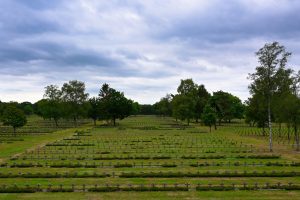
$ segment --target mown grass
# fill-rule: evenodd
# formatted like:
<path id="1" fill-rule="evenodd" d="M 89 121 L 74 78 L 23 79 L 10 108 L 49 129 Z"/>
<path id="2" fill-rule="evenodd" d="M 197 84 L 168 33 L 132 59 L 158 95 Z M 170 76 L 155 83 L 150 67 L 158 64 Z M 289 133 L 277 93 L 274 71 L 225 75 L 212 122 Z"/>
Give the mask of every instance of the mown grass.
<path id="1" fill-rule="evenodd" d="M 226 126 L 218 127 L 218 130 L 209 133 L 208 128 L 195 123 L 188 127 L 170 118 L 163 118 L 151 116 L 137 116 L 118 122 L 120 126 L 114 127 L 99 125 L 93 128 L 90 124 L 80 128 L 64 130 L 37 136 L 23 136 L 25 141 L 18 141 L 8 144 L 0 143 L 0 158 L 9 166 L 0 168 L 0 173 L 25 174 L 50 173 L 75 173 L 79 174 L 90 173 L 108 173 L 110 177 L 100 178 L 9 178 L 0 178 L 1 185 L 16 185 L 20 187 L 28 185 L 46 188 L 50 185 L 68 187 L 73 184 L 79 188 L 84 184 L 88 189 L 97 185 L 136 185 L 143 184 L 147 185 L 156 184 L 191 184 L 190 191 L 182 192 L 178 191 L 166 192 L 124 192 L 96 193 L 79 191 L 75 193 L 57 193 L 11 194 L 0 194 L 0 199 L 130 199 L 202 199 L 284 199 L 288 198 L 295 199 L 300 199 L 300 193 L 296 191 L 263 190 L 255 191 L 195 191 L 196 184 L 229 185 L 233 184 L 240 185 L 246 183 L 250 185 L 281 184 L 286 185 L 290 183 L 300 185 L 300 176 L 290 177 L 202 177 L 131 178 L 120 177 L 121 174 L 133 172 L 138 173 L 166 173 L 170 172 L 179 173 L 223 173 L 227 171 L 234 173 L 254 172 L 259 173 L 271 173 L 275 171 L 279 173 L 290 172 L 300 172 L 300 167 L 288 164 L 300 162 L 299 154 L 292 149 L 275 142 L 273 153 L 269 153 L 267 141 L 259 136 L 247 136 L 237 133 L 234 126 Z M 32 163 L 38 165 L 37 167 L 20 167 L 24 163 Z M 48 166 L 63 163 L 67 166 L 58 168 Z M 266 163 L 281 163 L 283 166 L 267 166 Z M 81 167 L 71 168 L 71 164 L 81 163 Z M 94 167 L 85 168 L 84 165 L 91 165 L 95 163 Z M 204 165 L 196 167 L 190 165 L 199 163 Z M 274 158 L 261 156 L 277 155 Z M 206 167 L 204 163 L 211 163 Z M 17 164 L 21 165 L 13 167 Z"/>

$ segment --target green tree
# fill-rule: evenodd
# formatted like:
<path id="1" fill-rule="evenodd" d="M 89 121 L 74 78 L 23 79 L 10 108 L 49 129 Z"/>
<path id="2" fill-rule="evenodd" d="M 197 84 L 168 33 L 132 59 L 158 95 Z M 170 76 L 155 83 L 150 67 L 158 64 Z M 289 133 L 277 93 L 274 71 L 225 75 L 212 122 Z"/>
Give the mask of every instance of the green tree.
<path id="1" fill-rule="evenodd" d="M 143 104 L 141 105 L 140 106 L 140 110 L 139 114 L 146 115 L 153 115 L 157 114 L 154 112 L 156 112 L 154 106 L 149 104 Z"/>
<path id="2" fill-rule="evenodd" d="M 18 103 L 18 108 L 22 110 L 26 115 L 30 115 L 33 114 L 34 111 L 32 103 L 28 102 L 23 102 L 19 104 Z"/>
<path id="3" fill-rule="evenodd" d="M 212 125 L 215 125 L 217 120 L 217 116 L 215 112 L 214 108 L 212 108 L 208 103 L 204 108 L 201 118 L 202 118 L 202 122 L 205 123 L 203 124 L 210 127 L 210 131 L 211 133 L 211 129 Z"/>
<path id="4" fill-rule="evenodd" d="M 258 94 L 256 94 L 254 95 L 246 101 L 245 114 L 245 121 L 251 125 L 249 126 L 254 126 L 256 123 L 257 127 L 262 128 L 262 135 L 265 136 L 266 134 L 265 130 L 268 120 L 267 115 L 264 113 L 267 113 L 267 108 L 264 106 L 266 98 Z"/>
<path id="5" fill-rule="evenodd" d="M 191 118 L 192 120 L 195 116 L 196 106 L 196 97 L 198 85 L 194 83 L 192 79 L 184 79 L 186 80 L 181 80 L 181 82 L 177 89 L 178 94 L 173 97 L 172 105 L 173 115 L 176 119 L 185 120 L 187 120 L 188 125 L 189 125 Z"/>
<path id="6" fill-rule="evenodd" d="M 121 120 L 130 115 L 133 111 L 133 101 L 129 99 L 127 99 L 124 95 L 124 93 L 117 91 L 114 89 L 109 87 L 109 85 L 105 83 L 102 86 L 99 93 L 100 107 L 100 111 L 102 115 L 106 120 L 110 119 L 113 123 L 114 127 L 116 124 L 116 119 L 120 119 Z"/>
<path id="7" fill-rule="evenodd" d="M 177 119 L 183 120 L 187 120 L 187 124 L 189 125 L 190 124 L 190 120 L 194 118 L 195 112 L 195 102 L 192 96 L 188 96 L 183 94 L 179 94 L 175 95 L 172 102 L 173 110 L 173 116 Z"/>
<path id="8" fill-rule="evenodd" d="M 198 86 L 194 83 L 192 79 L 182 79 L 180 84 L 177 89 L 178 94 L 190 96 L 195 96 L 197 92 L 197 88 Z"/>
<path id="9" fill-rule="evenodd" d="M 135 115 L 136 115 L 140 113 L 141 109 L 141 108 L 138 102 L 133 102 L 132 105 L 132 113 L 130 114 Z"/>
<path id="10" fill-rule="evenodd" d="M 294 133 L 296 145 L 296 150 L 299 151 L 300 149 L 299 133 L 300 119 L 300 98 L 293 94 L 289 94 L 284 97 L 283 102 L 284 108 L 286 110 L 282 114 L 286 122 L 292 126 L 294 130 Z"/>
<path id="11" fill-rule="evenodd" d="M 237 97 L 229 93 L 221 91 L 216 91 L 218 92 L 214 92 L 212 97 L 210 98 L 209 102 L 210 106 L 214 108 L 216 112 L 219 124 L 220 125 L 222 120 L 230 123 L 232 119 L 237 118 L 242 118 L 243 116 L 244 111 L 244 107 L 240 99 Z"/>
<path id="12" fill-rule="evenodd" d="M 61 97 L 62 93 L 58 86 L 54 85 L 50 85 L 45 87 L 44 99 L 41 100 L 36 103 L 38 112 L 37 114 L 41 116 L 45 119 L 53 119 L 55 123 L 56 127 L 58 127 L 58 122 L 64 115 L 63 110 L 64 106 L 63 108 Z"/>
<path id="13" fill-rule="evenodd" d="M 62 89 L 61 88 L 62 95 L 62 99 L 64 104 L 65 112 L 67 116 L 73 118 L 74 122 L 74 125 L 77 126 L 77 121 L 79 117 L 83 117 L 87 114 L 87 110 L 85 106 L 88 97 L 88 93 L 85 92 L 85 86 L 84 82 L 79 81 L 75 80 L 73 80 L 66 83 L 64 83 Z"/>
<path id="14" fill-rule="evenodd" d="M 96 126 L 96 122 L 99 117 L 100 119 L 100 104 L 99 106 L 100 102 L 99 99 L 95 97 L 93 97 L 89 99 L 88 104 L 89 104 L 88 107 L 88 117 L 92 119 L 93 119 L 94 125 L 95 126 Z"/>
<path id="15" fill-rule="evenodd" d="M 4 108 L 5 104 L 4 103 L 0 101 L 0 122 L 4 111 Z"/>
<path id="16" fill-rule="evenodd" d="M 161 98 L 159 102 L 155 103 L 154 106 L 158 115 L 167 116 L 171 116 L 172 114 L 172 98 L 171 94 L 167 94 L 165 97 Z"/>
<path id="17" fill-rule="evenodd" d="M 204 85 L 199 85 L 197 88 L 195 99 L 195 113 L 196 123 L 200 119 L 204 110 L 204 108 L 208 102 L 211 95 L 210 94 L 206 89 Z"/>
<path id="18" fill-rule="evenodd" d="M 269 147 L 271 152 L 273 151 L 272 136 L 271 102 L 274 94 L 278 88 L 278 73 L 280 70 L 284 70 L 289 57 L 292 53 L 286 52 L 285 47 L 280 45 L 277 41 L 272 43 L 268 43 L 263 46 L 256 54 L 260 65 L 256 67 L 256 72 L 248 76 L 252 81 L 249 87 L 250 93 L 255 94 L 259 94 L 266 98 L 267 105 L 265 105 L 267 108 L 268 121 L 269 129 Z"/>
<path id="19" fill-rule="evenodd" d="M 3 113 L 2 120 L 4 125 L 12 126 L 13 128 L 14 135 L 16 135 L 16 128 L 18 128 L 24 126 L 27 122 L 26 116 L 22 110 L 17 108 L 17 107 L 10 105 L 6 107 Z"/>

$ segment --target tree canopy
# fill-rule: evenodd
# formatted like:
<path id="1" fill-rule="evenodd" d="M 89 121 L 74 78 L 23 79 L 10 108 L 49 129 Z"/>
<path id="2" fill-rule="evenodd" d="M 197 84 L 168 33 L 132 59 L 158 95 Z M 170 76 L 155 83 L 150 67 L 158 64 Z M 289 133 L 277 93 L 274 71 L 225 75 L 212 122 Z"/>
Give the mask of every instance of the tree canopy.
<path id="1" fill-rule="evenodd" d="M 24 126 L 27 122 L 26 116 L 23 111 L 15 106 L 11 105 L 10 105 L 6 107 L 2 115 L 2 120 L 4 125 L 12 126 L 14 134 L 16 133 L 16 128 L 18 128 Z"/>

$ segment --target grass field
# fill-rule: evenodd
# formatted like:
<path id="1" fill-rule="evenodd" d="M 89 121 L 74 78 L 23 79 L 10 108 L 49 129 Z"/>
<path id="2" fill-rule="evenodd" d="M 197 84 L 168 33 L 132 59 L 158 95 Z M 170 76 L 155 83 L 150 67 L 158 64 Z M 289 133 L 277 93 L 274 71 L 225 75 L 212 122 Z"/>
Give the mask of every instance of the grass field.
<path id="1" fill-rule="evenodd" d="M 40 135 L 26 135 L 18 134 L 15 138 L 23 138 L 23 140 L 8 142 L 3 141 L 0 145 L 1 166 L 0 171 L 0 192 L 13 192 L 0 194 L 0 199 L 142 199 L 272 199 L 300 199 L 300 155 L 282 138 L 276 140 L 273 153 L 268 153 L 267 139 L 256 134 L 246 134 L 244 128 L 231 125 L 219 127 L 216 131 L 209 133 L 208 128 L 197 124 L 185 125 L 175 121 L 171 118 L 165 118 L 150 116 L 136 116 L 120 121 L 118 127 L 84 125 L 79 128 L 73 128 Z M 250 129 L 255 132 L 255 128 Z"/>

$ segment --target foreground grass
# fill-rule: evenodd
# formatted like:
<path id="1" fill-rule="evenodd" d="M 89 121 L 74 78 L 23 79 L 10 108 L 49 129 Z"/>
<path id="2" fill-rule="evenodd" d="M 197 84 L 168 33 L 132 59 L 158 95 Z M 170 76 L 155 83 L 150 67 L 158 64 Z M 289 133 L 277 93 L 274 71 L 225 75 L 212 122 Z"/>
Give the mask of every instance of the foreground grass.
<path id="1" fill-rule="evenodd" d="M 218 185 L 222 183 L 229 185 L 233 183 L 241 185 L 245 182 L 252 185 L 256 183 L 262 186 L 266 183 L 275 184 L 279 182 L 286 185 L 290 182 L 300 184 L 300 177 L 239 177 L 183 178 L 122 178 L 117 176 L 122 172 L 140 172 L 159 171 L 166 172 L 171 171 L 190 172 L 203 171 L 236 171 L 240 172 L 247 171 L 295 171 L 299 172 L 300 167 L 282 166 L 233 166 L 233 165 L 190 167 L 189 163 L 204 162 L 250 162 L 283 162 L 300 161 L 299 154 L 278 144 L 275 148 L 274 154 L 280 154 L 281 158 L 271 159 L 242 159 L 237 157 L 240 153 L 228 151 L 229 146 L 236 150 L 245 150 L 240 145 L 253 145 L 254 154 L 258 155 L 267 153 L 267 141 L 258 137 L 250 137 L 237 135 L 231 127 L 222 127 L 208 134 L 208 129 L 198 124 L 192 124 L 193 127 L 185 128 L 178 128 L 172 126 L 174 122 L 171 118 L 159 118 L 150 116 L 148 117 L 131 117 L 121 122 L 118 127 L 93 127 L 89 125 L 79 128 L 60 131 L 37 136 L 24 136 L 24 141 L 16 142 L 9 144 L 0 144 L 0 158 L 4 159 L 10 165 L 14 163 L 60 163 L 91 163 L 95 162 L 108 164 L 149 162 L 156 163 L 175 163 L 179 166 L 174 168 L 150 167 L 146 166 L 134 168 L 99 167 L 95 168 L 54 168 L 44 167 L 14 168 L 6 167 L 0 168 L 0 173 L 67 173 L 94 173 L 115 173 L 116 177 L 98 178 L 0 178 L 1 184 L 24 186 L 28 184 L 34 186 L 38 184 L 44 189 L 50 184 L 57 186 L 61 184 L 66 188 L 73 184 L 77 187 L 84 185 L 92 187 L 96 184 L 100 185 L 109 184 L 182 184 L 187 183 L 195 185 L 199 183 L 204 184 L 213 184 Z M 39 192 L 32 194 L 0 194 L 0 199 L 70 199 L 74 200 L 79 199 L 171 199 L 289 199 L 300 199 L 300 191 L 263 190 L 253 191 L 228 191 L 224 192 L 214 191 L 197 191 L 193 188 L 187 192 L 123 192 L 101 193 L 82 192 L 66 193 L 43 193 Z M 145 155 L 149 156 L 160 155 L 169 155 L 169 159 L 152 160 L 116 159 L 104 161 L 92 160 L 92 156 L 101 156 L 130 156 Z M 227 156 L 221 159 L 182 159 L 182 155 L 217 155 L 218 153 Z M 45 147 L 44 144 L 54 142 L 76 144 L 80 143 L 85 144 L 96 144 L 93 146 L 59 146 Z M 74 136 L 75 130 L 84 130 L 86 136 Z M 23 153 L 18 160 L 7 160 L 12 156 Z M 24 153 L 27 150 L 33 150 L 39 147 L 46 151 L 36 152 L 36 151 Z M 49 158 L 55 156 L 55 159 L 43 159 L 45 154 Z M 74 138 L 78 140 L 61 140 L 64 138 Z M 110 153 L 104 155 L 95 152 L 106 152 Z M 84 157 L 84 159 L 75 160 L 80 156 Z M 204 146 L 195 148 L 199 143 Z M 208 150 L 217 152 L 204 152 Z M 261 151 L 263 148 L 266 152 Z"/>

